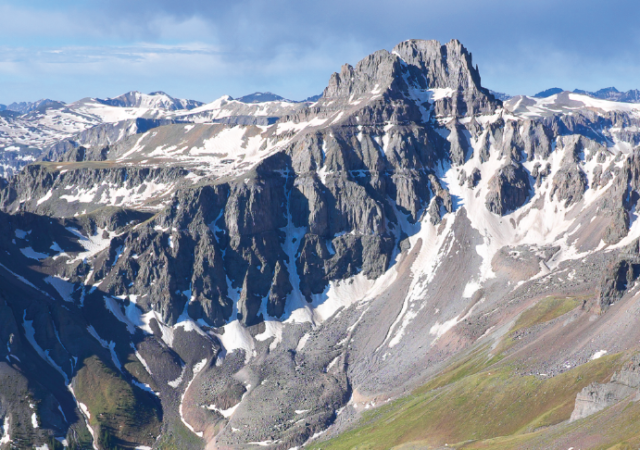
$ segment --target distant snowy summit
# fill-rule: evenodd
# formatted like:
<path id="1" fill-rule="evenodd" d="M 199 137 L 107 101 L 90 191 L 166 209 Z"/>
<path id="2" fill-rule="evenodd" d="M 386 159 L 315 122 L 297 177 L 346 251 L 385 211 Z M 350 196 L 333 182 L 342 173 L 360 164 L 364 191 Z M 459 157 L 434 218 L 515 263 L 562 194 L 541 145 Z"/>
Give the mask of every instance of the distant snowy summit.
<path id="1" fill-rule="evenodd" d="M 131 134 L 140 133 L 152 126 L 177 122 L 270 125 L 284 115 L 292 114 L 318 100 L 321 96 L 310 97 L 302 101 L 293 101 L 269 92 L 257 92 L 234 99 L 227 94 L 207 104 L 195 100 L 175 98 L 160 90 L 146 94 L 136 91 L 131 91 L 113 98 L 84 98 L 71 103 L 45 99 L 34 102 L 23 102 L 0 106 L 0 177 L 10 177 L 26 165 L 42 157 L 42 152 L 56 154 L 60 151 L 58 144 L 64 141 L 68 144 L 88 146 L 97 145 L 108 145 Z"/>
<path id="2" fill-rule="evenodd" d="M 322 96 L 321 94 L 311 96 L 301 101 L 290 100 L 283 97 L 279 95 L 269 92 L 256 92 L 234 99 L 237 101 L 244 103 L 262 103 L 278 101 L 280 102 L 299 103 L 315 102 L 319 100 Z"/>
<path id="3" fill-rule="evenodd" d="M 137 91 L 132 91 L 116 97 L 105 99 L 97 99 L 95 100 L 105 105 L 124 107 L 144 108 L 166 110 L 170 111 L 183 110 L 190 110 L 203 105 L 203 102 L 192 100 L 174 98 L 161 91 L 153 92 L 149 94 L 144 94 Z"/>
<path id="4" fill-rule="evenodd" d="M 0 105 L 0 111 L 10 111 L 15 112 L 21 114 L 25 114 L 34 111 L 43 111 L 50 108 L 59 108 L 64 106 L 66 104 L 62 102 L 49 99 L 42 99 L 35 102 L 14 102 L 8 105 Z"/>
<path id="5" fill-rule="evenodd" d="M 585 95 L 593 98 L 617 102 L 628 103 L 640 103 L 640 90 L 634 89 L 624 92 L 622 92 L 613 87 L 604 88 L 594 92 L 587 91 L 579 89 L 575 89 L 572 91 L 566 91 L 562 88 L 554 87 L 534 94 L 532 97 L 541 99 L 542 98 L 546 98 L 565 92 L 571 92 L 575 94 Z M 504 93 L 490 90 L 491 94 L 498 100 L 507 101 L 515 97 L 515 95 L 511 95 Z"/>
<path id="6" fill-rule="evenodd" d="M 591 92 L 579 89 L 574 89 L 572 92 L 576 94 L 586 95 L 590 97 L 604 100 L 627 103 L 640 103 L 640 90 L 634 89 L 624 92 L 619 91 L 614 87 L 610 87 Z M 539 98 L 546 98 L 566 91 L 556 87 L 537 93 L 532 97 Z"/>
<path id="7" fill-rule="evenodd" d="M 130 108 L 158 109 L 168 111 L 191 110 L 206 104 L 204 102 L 188 99 L 175 98 L 162 91 L 157 91 L 146 94 L 136 91 L 131 91 L 116 97 L 108 98 L 93 98 L 89 100 L 105 105 L 117 107 Z M 21 114 L 25 114 L 35 111 L 43 112 L 48 109 L 58 109 L 68 106 L 65 102 L 48 99 L 42 99 L 34 102 L 14 102 L 8 105 L 0 104 L 0 112 L 9 111 Z M 299 101 L 287 99 L 271 92 L 255 92 L 233 99 L 239 102 L 248 104 L 274 102 L 299 103 L 312 103 L 318 101 L 323 94 L 314 95 Z M 86 101 L 90 99 L 82 99 L 75 103 Z"/>

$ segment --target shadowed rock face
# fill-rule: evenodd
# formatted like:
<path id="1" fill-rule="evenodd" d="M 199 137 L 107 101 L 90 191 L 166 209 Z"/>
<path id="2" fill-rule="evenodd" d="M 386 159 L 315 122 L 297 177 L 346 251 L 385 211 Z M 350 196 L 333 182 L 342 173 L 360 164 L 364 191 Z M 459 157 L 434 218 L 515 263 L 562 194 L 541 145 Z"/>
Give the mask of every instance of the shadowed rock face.
<path id="1" fill-rule="evenodd" d="M 502 215 L 515 210 L 524 204 L 528 198 L 531 187 L 529 181 L 529 175 L 520 163 L 510 163 L 500 168 L 498 172 L 489 182 L 489 192 L 485 203 L 488 210 L 495 214 Z"/>
<path id="2" fill-rule="evenodd" d="M 627 257 L 611 263 L 607 269 L 602 275 L 599 292 L 600 309 L 606 310 L 612 304 L 619 300 L 640 276 L 640 260 L 637 258 L 631 258 Z"/>
<path id="3" fill-rule="evenodd" d="M 141 445 L 171 448 L 253 448 L 257 442 L 278 450 L 308 445 L 308 439 L 330 427 L 325 437 L 349 428 L 364 410 L 381 404 L 441 373 L 457 358 L 491 347 L 499 356 L 525 374 L 558 374 L 586 361 L 601 348 L 613 352 L 639 339 L 617 307 L 633 300 L 638 277 L 637 206 L 640 199 L 640 121 L 634 111 L 579 109 L 577 99 L 561 98 L 554 114 L 511 111 L 482 87 L 470 54 L 459 42 L 411 41 L 373 54 L 331 76 L 323 95 L 315 104 L 246 104 L 223 98 L 219 109 L 184 112 L 184 116 L 99 125 L 51 147 L 47 160 L 31 164 L 0 188 L 0 384 L 14 390 L 0 388 L 0 426 L 8 416 L 11 435 L 38 446 L 53 437 L 64 437 L 84 447 L 111 444 L 134 448 Z M 627 387 L 593 385 L 578 398 L 597 407 L 576 407 L 577 418 L 622 399 L 634 376 L 621 371 L 616 382 Z M 524 98 L 508 101 L 513 109 L 533 107 L 536 101 Z M 574 346 L 556 333 L 561 329 L 581 342 Z M 258 112 L 261 108 L 278 112 L 275 118 Z M 41 426 L 29 426 L 34 411 Z M 121 102 L 140 101 L 133 93 Z M 113 403 L 103 394 L 117 392 Z"/>

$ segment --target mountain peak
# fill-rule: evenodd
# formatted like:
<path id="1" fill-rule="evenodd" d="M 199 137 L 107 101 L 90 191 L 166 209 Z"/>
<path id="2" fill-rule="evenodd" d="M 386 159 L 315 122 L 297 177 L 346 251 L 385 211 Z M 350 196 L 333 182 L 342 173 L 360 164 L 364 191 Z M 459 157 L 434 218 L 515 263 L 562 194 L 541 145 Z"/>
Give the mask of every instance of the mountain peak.
<path id="1" fill-rule="evenodd" d="M 348 64 L 343 65 L 340 72 L 332 75 L 323 97 L 328 102 L 339 99 L 353 103 L 358 99 L 366 97 L 374 99 L 381 95 L 387 95 L 399 99 L 403 97 L 422 107 L 431 100 L 436 103 L 435 114 L 445 116 L 463 116 L 469 114 L 494 112 L 502 104 L 482 87 L 478 68 L 473 66 L 471 53 L 457 40 L 453 40 L 444 45 L 434 40 L 407 40 L 396 45 L 391 52 L 379 50 L 364 58 L 356 64 L 355 68 Z"/>
<path id="2" fill-rule="evenodd" d="M 595 98 L 617 102 L 630 103 L 640 103 L 640 90 L 635 89 L 624 92 L 620 91 L 614 87 L 607 87 L 594 92 L 578 89 L 571 91 L 575 94 L 579 94 L 589 96 Z M 566 92 L 562 89 L 556 87 L 545 90 L 533 95 L 534 98 L 545 98 L 559 93 Z"/>
<path id="3" fill-rule="evenodd" d="M 261 103 L 275 101 L 280 101 L 291 102 L 280 95 L 275 94 L 271 92 L 256 92 L 234 99 L 244 103 Z"/>
<path id="4" fill-rule="evenodd" d="M 121 107 L 148 108 L 162 109 L 172 111 L 185 109 L 190 110 L 202 105 L 204 103 L 198 101 L 182 99 L 176 99 L 161 91 L 156 91 L 149 94 L 145 94 L 134 90 L 113 98 L 101 99 L 96 99 L 96 101 L 105 105 Z"/>
<path id="5" fill-rule="evenodd" d="M 539 98 L 544 98 L 557 94 L 564 92 L 564 89 L 556 87 L 539 92 L 532 97 Z"/>
<path id="6" fill-rule="evenodd" d="M 7 110 L 17 112 L 21 114 L 26 114 L 33 111 L 43 111 L 47 109 L 56 108 L 60 108 L 66 104 L 62 102 L 49 99 L 43 99 L 33 102 L 14 102 L 8 105 L 0 105 L 0 110 Z"/>
<path id="7" fill-rule="evenodd" d="M 393 49 L 392 53 L 397 55 L 406 62 L 422 69 L 426 76 L 430 88 L 443 88 L 461 89 L 473 88 L 478 89 L 482 86 L 478 69 L 473 66 L 471 53 L 457 40 L 453 40 L 443 45 L 434 40 L 409 40 L 400 43 Z"/>

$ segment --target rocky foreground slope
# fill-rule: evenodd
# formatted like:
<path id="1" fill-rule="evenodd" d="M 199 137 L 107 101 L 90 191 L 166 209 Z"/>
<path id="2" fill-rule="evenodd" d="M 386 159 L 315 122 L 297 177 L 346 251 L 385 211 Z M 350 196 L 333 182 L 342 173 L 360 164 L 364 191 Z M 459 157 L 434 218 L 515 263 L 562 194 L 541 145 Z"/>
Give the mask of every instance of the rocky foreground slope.
<path id="1" fill-rule="evenodd" d="M 0 447 L 167 448 L 429 448 L 447 445 L 488 448 L 583 448 L 635 441 L 640 431 L 635 425 L 594 431 L 598 424 L 625 423 L 639 413 L 637 371 L 640 257 L 637 206 L 640 195 L 640 107 L 565 92 L 543 99 L 518 96 L 502 103 L 483 87 L 470 53 L 458 42 L 405 41 L 391 51 L 380 51 L 332 75 L 322 97 L 315 104 L 243 103 L 226 99 L 188 111 L 189 120 L 161 117 L 138 118 L 114 134 L 106 124 L 86 130 L 87 137 L 56 142 L 43 161 L 26 165 L 0 192 L 0 321 Z"/>

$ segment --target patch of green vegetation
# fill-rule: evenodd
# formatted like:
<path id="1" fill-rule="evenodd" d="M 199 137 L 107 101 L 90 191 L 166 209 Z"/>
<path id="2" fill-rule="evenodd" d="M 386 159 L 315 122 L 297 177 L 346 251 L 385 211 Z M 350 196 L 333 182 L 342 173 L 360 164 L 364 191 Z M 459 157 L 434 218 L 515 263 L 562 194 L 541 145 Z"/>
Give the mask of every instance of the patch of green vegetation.
<path id="1" fill-rule="evenodd" d="M 417 389 L 415 393 L 421 393 L 436 389 L 445 386 L 468 376 L 479 372 L 489 366 L 490 362 L 486 356 L 490 345 L 487 344 L 475 350 L 469 355 L 462 359 L 452 362 L 443 372 L 423 386 Z"/>
<path id="2" fill-rule="evenodd" d="M 157 450 L 180 450 L 201 449 L 203 444 L 201 439 L 188 429 L 179 421 L 175 421 L 163 435 L 157 443 Z"/>
<path id="3" fill-rule="evenodd" d="M 640 402 L 624 402 L 581 420 L 572 423 L 564 422 L 554 427 L 543 428 L 530 433 L 502 437 L 470 443 L 457 447 L 461 449 L 503 450 L 529 448 L 558 448 L 561 441 L 570 442 L 589 442 L 588 448 L 603 450 L 634 450 L 640 447 L 640 430 L 638 426 L 640 422 Z"/>
<path id="4" fill-rule="evenodd" d="M 606 450 L 637 450 L 638 447 L 637 440 L 635 445 L 628 442 L 623 442 L 610 447 Z"/>
<path id="5" fill-rule="evenodd" d="M 548 297 L 539 301 L 536 305 L 522 313 L 511 331 L 512 333 L 522 329 L 529 328 L 536 325 L 548 322 L 561 316 L 581 305 L 586 298 L 580 297 Z"/>
<path id="6" fill-rule="evenodd" d="M 161 418 L 160 404 L 150 394 L 126 382 L 120 375 L 109 368 L 98 358 L 94 356 L 84 360 L 84 365 L 78 372 L 75 382 L 75 393 L 79 401 L 86 405 L 91 415 L 89 421 L 92 426 L 99 431 L 99 436 L 109 440 L 111 447 L 132 442 L 136 443 L 153 442 L 156 436 L 160 434 Z"/>
<path id="7" fill-rule="evenodd" d="M 398 400 L 371 412 L 365 413 L 360 426 L 331 440 L 314 444 L 309 448 L 326 449 L 388 449 L 412 443 L 405 448 L 427 448 L 490 439 L 500 436 L 513 436 L 517 440 L 519 434 L 530 433 L 539 428 L 557 424 L 568 419 L 573 409 L 577 393 L 591 382 L 605 382 L 620 365 L 620 355 L 616 354 L 595 360 L 550 379 L 518 375 L 507 365 L 493 366 L 474 373 L 474 361 L 482 365 L 479 354 L 450 371 L 449 383 L 443 378 L 414 392 L 411 396 Z M 469 375 L 463 375 L 468 370 Z"/>
<path id="8" fill-rule="evenodd" d="M 516 322 L 507 335 L 499 345 L 494 353 L 495 355 L 491 362 L 497 362 L 502 358 L 502 354 L 516 344 L 520 331 L 549 322 L 575 309 L 583 304 L 583 302 L 589 298 L 588 296 L 577 296 L 575 297 L 549 297 L 542 299 L 532 307 L 524 311 L 516 321 Z"/>

